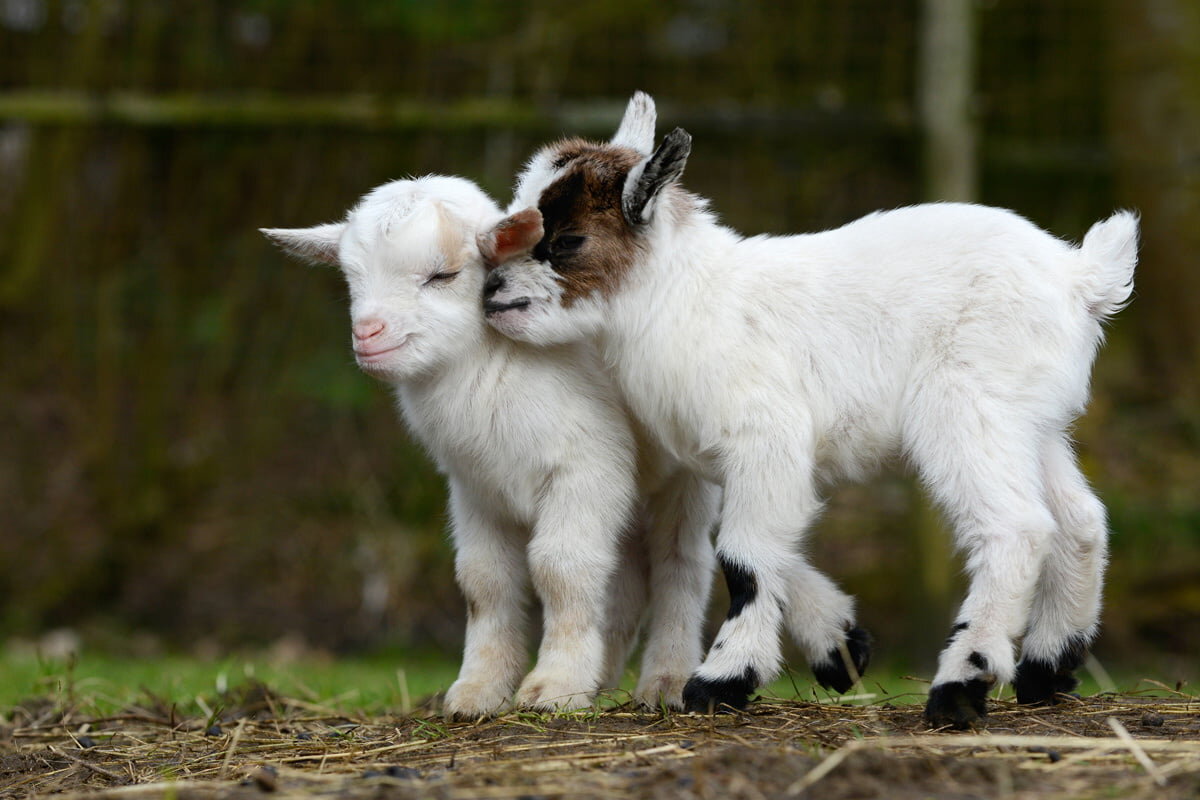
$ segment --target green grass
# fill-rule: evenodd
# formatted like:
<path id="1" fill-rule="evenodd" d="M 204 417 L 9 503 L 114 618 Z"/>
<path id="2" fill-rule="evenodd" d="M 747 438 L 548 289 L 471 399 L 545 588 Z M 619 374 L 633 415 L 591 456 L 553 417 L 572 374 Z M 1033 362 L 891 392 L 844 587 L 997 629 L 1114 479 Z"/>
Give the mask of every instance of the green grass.
<path id="1" fill-rule="evenodd" d="M 865 704 L 887 701 L 895 704 L 924 702 L 932 674 L 913 672 L 894 664 L 872 664 L 861 686 L 841 697 L 816 685 L 803 666 L 786 670 L 783 676 L 759 691 L 761 696 L 782 699 L 796 699 L 814 702 Z M 1084 697 L 1109 692 L 1150 696 L 1165 696 L 1175 694 L 1172 687 L 1150 675 L 1143 675 L 1133 671 L 1120 669 L 1111 674 L 1102 667 L 1093 669 L 1090 663 L 1076 673 L 1080 683 L 1075 691 Z M 1003 685 L 991 695 L 1012 700 L 1013 692 L 1011 685 Z M 1182 690 L 1189 694 L 1195 693 L 1189 686 Z"/>
<path id="2" fill-rule="evenodd" d="M 302 658 L 284 663 L 273 663 L 264 656 L 234 656 L 211 661 L 183 656 L 136 658 L 87 652 L 67 661 L 47 660 L 32 654 L 0 653 L 0 716 L 16 704 L 31 698 L 49 698 L 61 706 L 101 715 L 144 704 L 175 706 L 180 714 L 206 713 L 221 704 L 224 692 L 255 681 L 268 685 L 276 694 L 343 711 L 358 710 L 404 712 L 427 696 L 448 687 L 457 672 L 457 660 L 432 654 L 389 654 L 350 658 Z"/>
<path id="3" fill-rule="evenodd" d="M 262 682 L 278 694 L 338 712 L 405 713 L 429 695 L 449 687 L 458 669 L 458 653 L 385 653 L 364 657 L 308 657 L 277 664 L 265 656 L 232 656 L 215 660 L 175 655 L 138 658 L 89 652 L 67 661 L 45 659 L 31 653 L 0 651 L 0 718 L 11 716 L 13 706 L 33 698 L 49 698 L 57 706 L 100 717 L 135 707 L 175 708 L 179 715 L 210 714 L 224 704 L 223 693 L 252 682 Z M 928 685 L 897 666 L 873 665 L 863 685 L 842 697 L 816 687 L 804 666 L 793 668 L 758 693 L 766 698 L 853 704 L 923 702 Z M 1086 696 L 1104 691 L 1160 695 L 1171 693 L 1171 688 L 1146 677 L 1120 673 L 1110 677 L 1082 669 L 1080 692 Z M 627 700 L 637 678 L 630 670 L 620 690 L 607 693 L 602 707 Z M 1004 687 L 1002 696 L 1011 697 L 1011 688 Z"/>

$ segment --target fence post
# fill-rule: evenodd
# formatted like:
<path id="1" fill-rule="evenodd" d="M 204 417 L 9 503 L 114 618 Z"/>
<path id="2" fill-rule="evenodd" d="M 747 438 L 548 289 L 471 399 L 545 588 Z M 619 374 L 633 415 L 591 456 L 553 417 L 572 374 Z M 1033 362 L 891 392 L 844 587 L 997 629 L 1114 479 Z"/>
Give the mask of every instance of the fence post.
<path id="1" fill-rule="evenodd" d="M 974 83 L 974 0 L 923 0 L 918 52 L 918 109 L 922 139 L 925 194 L 928 200 L 975 201 L 978 191 L 977 143 L 971 108 Z M 933 646 L 945 632 L 942 623 L 949 624 L 956 582 L 952 548 L 938 512 L 924 494 L 914 487 L 910 517 L 912 553 L 918 584 L 912 610 L 922 623 L 909 627 L 923 652 L 932 652 Z"/>
<path id="2" fill-rule="evenodd" d="M 977 146 L 971 108 L 974 79 L 974 0 L 923 0 L 919 40 L 918 71 L 918 110 L 924 141 L 924 169 L 927 195 L 930 199 L 972 201 L 977 196 Z"/>

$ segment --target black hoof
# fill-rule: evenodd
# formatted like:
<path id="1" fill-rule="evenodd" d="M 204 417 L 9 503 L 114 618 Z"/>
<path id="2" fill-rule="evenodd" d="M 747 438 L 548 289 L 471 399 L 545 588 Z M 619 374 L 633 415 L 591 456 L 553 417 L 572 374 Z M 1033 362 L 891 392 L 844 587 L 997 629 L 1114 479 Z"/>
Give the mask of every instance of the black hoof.
<path id="1" fill-rule="evenodd" d="M 986 717 L 986 696 L 991 684 L 982 680 L 976 679 L 964 682 L 949 682 L 932 687 L 929 694 L 925 711 L 926 722 L 932 727 L 939 728 L 948 726 L 958 730 L 972 728 Z"/>
<path id="2" fill-rule="evenodd" d="M 851 662 L 858 676 L 852 675 L 840 649 L 834 649 L 818 664 L 812 666 L 812 671 L 818 683 L 823 687 L 843 694 L 853 686 L 857 679 L 862 677 L 870 663 L 872 636 L 864 629 L 856 627 L 847 631 L 845 643 Z"/>
<path id="3" fill-rule="evenodd" d="M 716 711 L 745 708 L 758 683 L 757 673 L 751 668 L 747 668 L 746 672 L 740 677 L 718 680 L 702 678 L 694 676 L 689 679 L 683 690 L 683 701 L 685 710 L 689 712 L 712 713 Z M 722 706 L 730 707 L 722 710 Z"/>
<path id="4" fill-rule="evenodd" d="M 1013 683 L 1018 703 L 1029 705 L 1052 705 L 1059 702 L 1058 695 L 1068 695 L 1077 687 L 1078 681 L 1070 669 L 1057 668 L 1044 662 L 1023 660 L 1018 664 Z"/>
<path id="5" fill-rule="evenodd" d="M 1068 640 L 1062 652 L 1054 663 L 1025 658 L 1018 664 L 1013 683 L 1018 703 L 1030 705 L 1049 705 L 1058 702 L 1057 695 L 1066 695 L 1076 688 L 1078 682 L 1073 673 L 1083 664 L 1087 651 L 1087 639 L 1082 636 L 1075 636 Z"/>

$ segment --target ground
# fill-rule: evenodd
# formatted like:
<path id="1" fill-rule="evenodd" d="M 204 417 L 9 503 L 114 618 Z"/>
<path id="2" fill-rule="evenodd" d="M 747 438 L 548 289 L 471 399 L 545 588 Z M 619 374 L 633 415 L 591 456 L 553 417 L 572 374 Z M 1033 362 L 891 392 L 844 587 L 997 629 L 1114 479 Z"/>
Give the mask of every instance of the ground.
<path id="1" fill-rule="evenodd" d="M 637 713 L 624 708 L 570 715 L 517 714 L 471 723 L 447 723 L 429 709 L 400 717 L 356 717 L 302 701 L 278 697 L 260 685 L 241 688 L 208 717 L 176 718 L 172 708 L 137 707 L 106 718 L 87 719 L 60 712 L 50 702 L 22 704 L 0 731 L 0 797 L 32 797 L 50 793 L 101 798 L 249 798 L 257 796 L 379 798 L 799 798 L 917 800 L 921 798 L 1071 798 L 1139 798 L 1165 800 L 1200 797 L 1200 698 L 1099 695 L 1036 710 L 996 701 L 985 728 L 963 733 L 928 731 L 911 696 L 867 705 L 760 701 L 744 712 L 711 716 Z"/>

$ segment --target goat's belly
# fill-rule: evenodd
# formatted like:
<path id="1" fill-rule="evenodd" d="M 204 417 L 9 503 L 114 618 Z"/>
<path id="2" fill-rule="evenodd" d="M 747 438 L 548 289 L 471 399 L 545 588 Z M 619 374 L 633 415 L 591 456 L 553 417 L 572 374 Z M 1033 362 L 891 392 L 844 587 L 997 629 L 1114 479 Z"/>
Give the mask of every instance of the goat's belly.
<path id="1" fill-rule="evenodd" d="M 684 457 L 677 460 L 683 467 L 707 481 L 718 485 L 722 483 L 723 473 L 720 466 L 718 452 L 714 449 L 703 451 L 689 451 Z"/>
<path id="2" fill-rule="evenodd" d="M 860 481 L 869 477 L 878 470 L 880 464 L 895 455 L 899 446 L 900 437 L 896 431 L 881 427 L 853 426 L 833 429 L 818 439 L 815 455 L 818 478 L 825 483 L 844 481 Z"/>
<path id="3" fill-rule="evenodd" d="M 695 433 L 690 427 L 680 424 L 677 418 L 652 420 L 641 419 L 644 429 L 650 434 L 659 456 L 665 459 L 672 466 L 677 465 L 711 482 L 721 484 L 722 480 L 717 445 L 705 446 L 703 437 Z"/>

